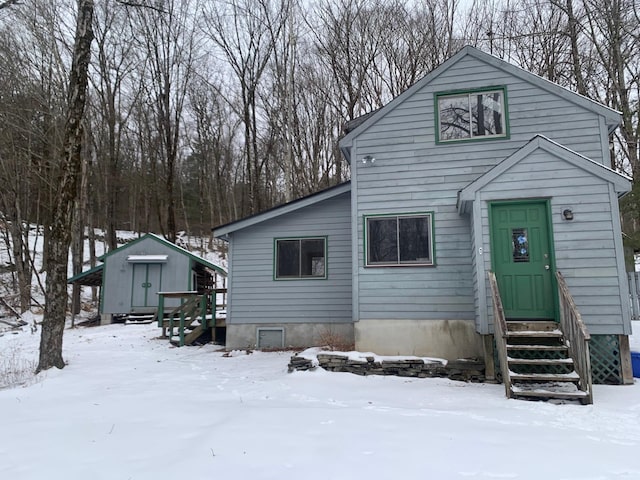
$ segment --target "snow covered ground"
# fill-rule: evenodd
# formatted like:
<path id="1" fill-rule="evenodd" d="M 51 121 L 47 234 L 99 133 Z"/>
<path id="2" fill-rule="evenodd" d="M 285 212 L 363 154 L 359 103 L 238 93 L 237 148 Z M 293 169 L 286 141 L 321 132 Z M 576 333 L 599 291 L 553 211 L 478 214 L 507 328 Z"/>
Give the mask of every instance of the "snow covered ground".
<path id="1" fill-rule="evenodd" d="M 229 358 L 212 346 L 174 348 L 157 337 L 159 331 L 151 325 L 114 325 L 70 330 L 65 332 L 66 369 L 46 372 L 29 385 L 0 390 L 0 479 L 164 480 L 173 479 L 399 479 L 516 479 L 591 480 L 640 478 L 640 386 L 595 386 L 595 405 L 586 406 L 505 400 L 503 385 L 471 384 L 440 379 L 412 379 L 355 375 L 322 371 L 286 373 L 290 353 L 233 352 Z M 35 360 L 39 335 L 24 332 L 0 336 L 0 359 L 16 354 Z"/>

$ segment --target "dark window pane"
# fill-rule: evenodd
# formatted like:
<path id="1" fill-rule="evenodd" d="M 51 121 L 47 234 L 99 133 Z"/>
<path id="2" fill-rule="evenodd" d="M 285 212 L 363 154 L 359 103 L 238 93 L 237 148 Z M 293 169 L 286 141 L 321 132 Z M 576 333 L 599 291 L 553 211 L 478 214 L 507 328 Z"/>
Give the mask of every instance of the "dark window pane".
<path id="1" fill-rule="evenodd" d="M 301 242 L 301 248 L 302 252 L 301 257 L 301 276 L 319 276 L 323 277 L 325 274 L 325 243 L 324 239 L 303 239 Z"/>
<path id="2" fill-rule="evenodd" d="M 369 263 L 398 263 L 397 238 L 397 219 L 395 218 L 371 218 L 367 219 L 368 251 Z"/>
<path id="3" fill-rule="evenodd" d="M 502 92 L 491 92 L 479 94 L 471 95 L 471 114 L 473 125 L 473 136 L 478 136 L 499 135 L 503 133 L 503 105 Z"/>
<path id="4" fill-rule="evenodd" d="M 401 217 L 398 219 L 399 231 L 400 255 L 400 263 L 410 262 L 423 263 L 430 262 L 429 229 L 429 217 L 424 216 L 422 217 Z"/>
<path id="5" fill-rule="evenodd" d="M 300 268 L 299 264 L 300 250 L 300 240 L 277 240 L 277 262 L 276 277 L 295 277 L 299 276 Z"/>
<path id="6" fill-rule="evenodd" d="M 470 125 L 469 98 L 468 94 L 461 96 L 455 96 L 439 98 L 438 104 L 440 127 L 440 140 L 452 140 L 457 139 L 470 138 Z"/>

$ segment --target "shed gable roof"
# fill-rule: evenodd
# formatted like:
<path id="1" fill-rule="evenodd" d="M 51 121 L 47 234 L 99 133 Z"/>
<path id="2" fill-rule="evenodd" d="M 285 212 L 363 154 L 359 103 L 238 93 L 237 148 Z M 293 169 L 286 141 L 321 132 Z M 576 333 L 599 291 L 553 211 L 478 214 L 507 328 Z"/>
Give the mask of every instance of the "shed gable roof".
<path id="1" fill-rule="evenodd" d="M 631 190 L 631 179 L 609 168 L 555 142 L 542 135 L 537 135 L 521 148 L 461 190 L 458 195 L 458 211 L 462 213 L 467 212 L 470 204 L 474 199 L 476 193 L 537 150 L 543 150 L 603 180 L 613 184 L 616 192 L 620 197 Z"/>
<path id="2" fill-rule="evenodd" d="M 153 233 L 148 233 L 143 236 L 103 255 L 98 259 L 104 262 L 107 258 L 116 252 L 120 252 L 140 243 L 149 240 L 157 242 L 179 253 L 188 257 L 196 262 L 221 274 L 226 276 L 227 274 L 226 270 L 191 252 Z"/>
<path id="3" fill-rule="evenodd" d="M 197 255 L 196 255 L 181 247 L 172 243 L 157 235 L 152 233 L 148 233 L 143 236 L 117 248 L 101 256 L 98 260 L 104 263 L 89 270 L 71 277 L 67 281 L 68 284 L 77 283 L 90 286 L 97 286 L 101 285 L 105 260 L 116 252 L 120 252 L 144 241 L 151 240 L 159 243 L 179 253 L 188 257 L 197 263 L 202 265 L 219 273 L 224 276 L 227 276 L 227 271 L 221 267 L 216 265 Z"/>
<path id="4" fill-rule="evenodd" d="M 565 99 L 570 102 L 604 117 L 610 134 L 620 123 L 620 113 L 606 106 L 532 73 L 490 54 L 483 52 L 472 46 L 465 46 L 455 54 L 384 106 L 376 111 L 365 115 L 365 120 L 358 123 L 358 119 L 352 120 L 352 127 L 339 143 L 342 151 L 346 158 L 350 161 L 350 149 L 355 138 L 417 92 L 464 58 L 469 56 L 493 66 L 513 76 Z"/>

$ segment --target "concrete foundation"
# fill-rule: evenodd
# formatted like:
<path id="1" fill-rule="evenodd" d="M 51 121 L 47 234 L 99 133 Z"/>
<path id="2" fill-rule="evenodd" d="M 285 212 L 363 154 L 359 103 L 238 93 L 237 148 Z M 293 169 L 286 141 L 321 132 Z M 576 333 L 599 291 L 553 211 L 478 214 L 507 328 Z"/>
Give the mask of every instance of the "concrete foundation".
<path id="1" fill-rule="evenodd" d="M 226 342 L 225 347 L 230 350 L 235 349 L 258 348 L 258 337 L 259 329 L 282 329 L 283 335 L 283 348 L 299 349 L 314 346 L 323 346 L 330 345 L 338 349 L 344 346 L 353 348 L 354 340 L 354 329 L 352 323 L 285 324 L 267 323 L 269 324 L 226 324 Z"/>
<path id="2" fill-rule="evenodd" d="M 104 313 L 100 314 L 100 325 L 108 325 L 112 323 L 113 319 L 113 315 L 109 313 Z"/>
<path id="3" fill-rule="evenodd" d="M 482 337 L 475 330 L 474 321 L 464 320 L 399 320 L 361 320 L 355 324 L 355 342 L 356 350 L 364 352 L 370 351 L 380 355 L 410 355 L 441 358 L 451 360 L 462 358 L 484 358 L 483 344 Z"/>

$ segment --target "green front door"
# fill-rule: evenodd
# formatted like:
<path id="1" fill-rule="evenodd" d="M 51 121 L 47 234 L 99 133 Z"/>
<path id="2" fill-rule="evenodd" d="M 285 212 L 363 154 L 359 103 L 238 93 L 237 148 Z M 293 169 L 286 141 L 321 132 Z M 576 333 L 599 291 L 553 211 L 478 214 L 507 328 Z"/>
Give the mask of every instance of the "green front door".
<path id="1" fill-rule="evenodd" d="M 542 320 L 555 319 L 555 298 L 552 279 L 553 269 L 550 234 L 547 216 L 547 203 L 543 200 L 530 202 L 496 203 L 490 205 L 492 268 L 496 275 L 506 319 L 519 319 Z"/>

